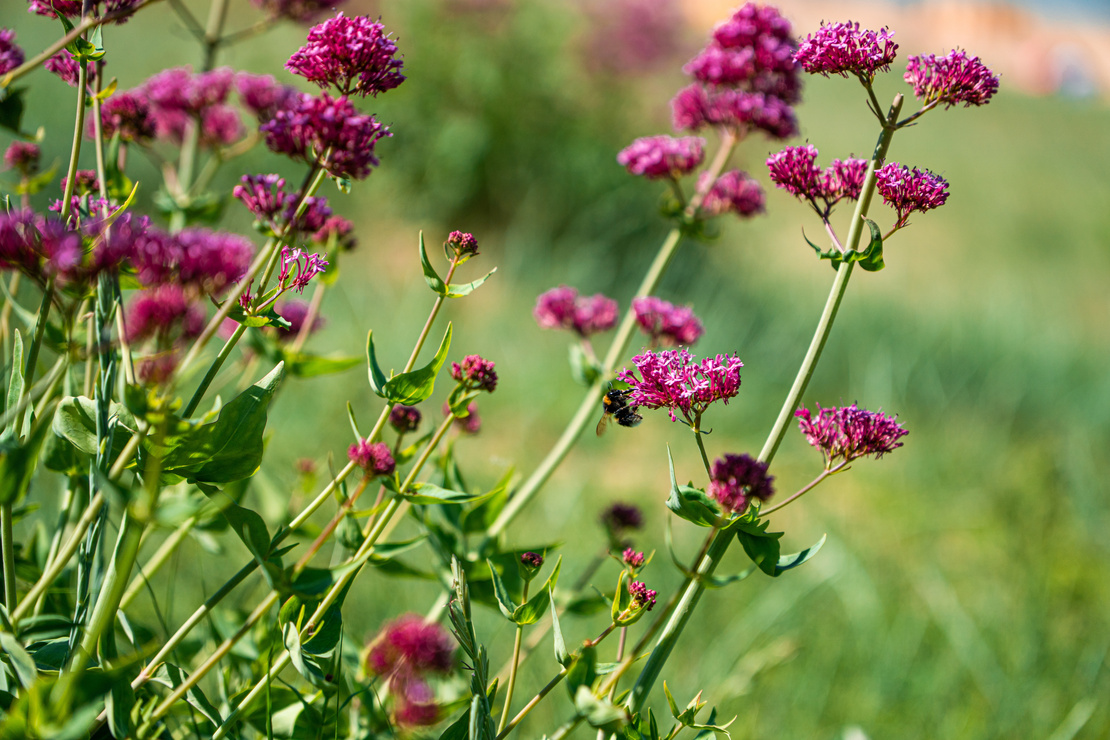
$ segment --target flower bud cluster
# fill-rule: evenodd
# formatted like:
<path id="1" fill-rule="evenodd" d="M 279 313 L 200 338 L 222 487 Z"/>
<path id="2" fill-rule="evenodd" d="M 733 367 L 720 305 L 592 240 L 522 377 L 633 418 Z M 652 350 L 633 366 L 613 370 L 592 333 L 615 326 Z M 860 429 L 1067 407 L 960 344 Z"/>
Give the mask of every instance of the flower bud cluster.
<path id="1" fill-rule="evenodd" d="M 395 405 L 390 412 L 389 422 L 399 435 L 417 430 L 422 419 L 422 415 L 419 409 L 413 406 Z"/>
<path id="2" fill-rule="evenodd" d="M 726 454 L 723 458 L 716 460 L 712 467 L 712 475 L 708 493 L 727 513 L 743 513 L 753 498 L 766 502 L 773 494 L 773 476 L 767 475 L 768 465 L 745 454 Z"/>
<path id="3" fill-rule="evenodd" d="M 498 379 L 497 374 L 494 369 L 495 362 L 483 359 L 480 355 L 470 355 L 465 357 L 462 363 L 452 363 L 450 372 L 453 379 L 466 388 L 472 390 L 484 390 L 488 392 L 494 392 Z"/>
<path id="4" fill-rule="evenodd" d="M 350 446 L 348 452 L 349 459 L 364 470 L 368 476 L 387 476 L 392 475 L 395 469 L 395 462 L 388 445 L 384 442 L 372 443 L 366 439 L 361 439 L 360 441 Z"/>
<path id="5" fill-rule="evenodd" d="M 20 141 L 13 141 L 2 157 L 7 167 L 20 172 L 23 176 L 28 177 L 38 170 L 41 153 L 40 147 L 33 143 Z"/>

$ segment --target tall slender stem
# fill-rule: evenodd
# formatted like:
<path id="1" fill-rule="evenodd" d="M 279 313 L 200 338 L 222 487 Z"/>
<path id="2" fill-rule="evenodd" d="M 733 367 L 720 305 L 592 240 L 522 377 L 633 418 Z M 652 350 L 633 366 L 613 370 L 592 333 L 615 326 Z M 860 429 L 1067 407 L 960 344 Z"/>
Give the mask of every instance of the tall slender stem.
<path id="1" fill-rule="evenodd" d="M 523 625 L 517 624 L 513 652 L 505 699 L 497 731 L 499 735 L 504 729 L 509 718 L 509 714 L 512 704 L 520 657 L 523 634 Z M 525 580 L 522 593 L 521 603 L 526 603 L 528 599 L 529 581 Z"/>

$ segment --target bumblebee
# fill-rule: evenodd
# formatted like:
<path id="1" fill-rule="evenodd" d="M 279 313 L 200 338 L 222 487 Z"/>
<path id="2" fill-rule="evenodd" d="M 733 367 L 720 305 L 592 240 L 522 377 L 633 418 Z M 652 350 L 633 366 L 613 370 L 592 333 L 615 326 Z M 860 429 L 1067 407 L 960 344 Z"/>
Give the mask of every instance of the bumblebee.
<path id="1" fill-rule="evenodd" d="M 602 417 L 598 423 L 596 430 L 598 436 L 602 435 L 606 429 L 610 419 L 615 419 L 616 423 L 625 427 L 636 427 L 642 420 L 642 416 L 635 411 L 635 407 L 629 405 L 628 401 L 631 391 L 616 389 L 611 389 L 602 397 L 603 412 Z"/>

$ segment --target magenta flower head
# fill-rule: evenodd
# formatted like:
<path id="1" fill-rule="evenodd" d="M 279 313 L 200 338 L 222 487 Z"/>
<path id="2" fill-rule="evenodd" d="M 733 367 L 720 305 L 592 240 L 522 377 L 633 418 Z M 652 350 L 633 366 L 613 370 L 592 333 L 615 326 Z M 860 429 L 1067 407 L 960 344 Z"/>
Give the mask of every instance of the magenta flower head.
<path id="1" fill-rule="evenodd" d="M 713 463 L 711 480 L 708 490 L 709 495 L 720 504 L 724 511 L 738 514 L 744 512 L 753 497 L 765 502 L 773 495 L 772 476 L 767 475 L 768 465 L 745 454 L 738 455 L 728 454 Z"/>
<path id="2" fill-rule="evenodd" d="M 440 707 L 434 702 L 434 695 L 431 689 L 425 682 L 418 680 L 409 680 L 402 682 L 395 682 L 402 691 L 395 699 L 393 711 L 393 719 L 396 724 L 402 727 L 425 727 L 437 724 L 441 717 Z"/>
<path id="3" fill-rule="evenodd" d="M 144 145 L 154 138 L 156 131 L 156 123 L 144 94 L 140 89 L 115 93 L 101 104 L 101 122 L 103 133 L 106 139 L 111 139 L 118 132 L 122 142 L 135 142 Z M 95 134 L 91 120 L 86 132 L 91 139 Z"/>
<path id="4" fill-rule="evenodd" d="M 806 37 L 800 44 L 794 58 L 807 73 L 824 75 L 837 74 L 846 77 L 853 74 L 870 82 L 877 71 L 888 71 L 896 56 L 898 45 L 892 41 L 893 32 L 884 28 L 877 31 L 861 30 L 857 22 L 823 24 L 817 32 Z"/>
<path id="5" fill-rule="evenodd" d="M 942 58 L 929 54 L 909 57 L 904 79 L 913 86 L 915 96 L 925 104 L 944 103 L 946 108 L 962 103 L 964 107 L 986 105 L 997 91 L 1000 79 L 975 56 L 969 57 L 964 51 L 956 49 Z"/>
<path id="6" fill-rule="evenodd" d="M 429 673 L 442 674 L 448 673 L 454 665 L 454 642 L 448 633 L 436 623 L 428 623 L 419 615 L 409 613 L 385 625 L 368 648 L 365 659 L 368 672 L 381 676 L 415 678 Z"/>
<path id="7" fill-rule="evenodd" d="M 72 87 L 76 87 L 79 80 L 79 66 L 75 58 L 69 51 L 64 50 L 48 58 L 43 64 L 44 68 Z M 96 64 L 91 62 L 87 66 L 87 78 L 90 82 L 95 79 Z"/>
<path id="8" fill-rule="evenodd" d="M 311 22 L 320 15 L 330 11 L 335 7 L 343 4 L 347 0 L 252 0 L 253 4 L 268 13 L 271 17 L 288 19 L 299 22 Z"/>
<path id="9" fill-rule="evenodd" d="M 642 567 L 645 563 L 645 557 L 643 553 L 634 550 L 633 548 L 629 547 L 622 552 L 621 561 L 627 566 L 634 569 Z"/>
<path id="10" fill-rule="evenodd" d="M 253 247 L 248 240 L 235 234 L 196 228 L 185 229 L 173 235 L 151 228 L 136 235 L 130 257 L 140 283 L 147 286 L 173 282 L 189 285 L 203 292 L 215 295 L 240 278 L 246 271 L 253 256 Z"/>
<path id="11" fill-rule="evenodd" d="M 331 249 L 330 242 L 334 238 L 338 246 L 345 251 L 353 250 L 358 245 L 358 240 L 353 236 L 354 226 L 350 220 L 336 215 L 329 215 L 320 226 L 312 235 L 312 241 L 320 245 L 326 245 L 329 250 Z"/>
<path id="12" fill-rule="evenodd" d="M 858 200 L 865 179 L 868 165 L 868 160 L 857 158 L 850 158 L 843 160 L 835 159 L 823 173 L 821 182 L 822 194 L 825 199 L 834 201 L 846 198 L 852 200 Z"/>
<path id="13" fill-rule="evenodd" d="M 638 506 L 621 502 L 615 502 L 603 511 L 600 517 L 600 522 L 612 540 L 619 541 L 624 533 L 629 530 L 640 530 L 643 526 L 643 514 Z"/>
<path id="14" fill-rule="evenodd" d="M 465 357 L 462 363 L 453 363 L 450 371 L 452 378 L 469 390 L 484 390 L 491 393 L 495 390 L 498 379 L 497 374 L 494 369 L 495 362 L 483 359 L 480 355 L 470 355 Z"/>
<path id="15" fill-rule="evenodd" d="M 294 87 L 279 84 L 272 75 L 254 75 L 247 73 L 237 73 L 234 82 L 240 101 L 245 108 L 255 115 L 260 124 L 273 118 L 278 111 L 296 103 L 300 94 Z"/>
<path id="16" fill-rule="evenodd" d="M 898 212 L 896 226 L 900 227 L 905 225 L 910 214 L 914 212 L 923 212 L 945 205 L 948 195 L 948 183 L 941 177 L 929 171 L 910 168 L 891 162 L 876 171 L 876 187 L 886 203 Z"/>
<path id="17" fill-rule="evenodd" d="M 714 402 L 719 400 L 727 404 L 728 400 L 737 395 L 741 384 L 740 371 L 743 365 L 739 358 L 727 354 L 705 359 L 699 362 L 685 349 L 654 352 L 650 351 L 634 357 L 633 362 L 640 374 L 640 378 L 626 368 L 617 377 L 631 386 L 630 405 L 652 409 L 667 408 L 673 422 L 679 413 L 691 424 Z"/>
<path id="18" fill-rule="evenodd" d="M 642 610 L 651 611 L 656 602 L 657 591 L 649 589 L 643 582 L 633 581 L 628 584 L 628 590 L 632 602 L 630 606 L 630 610 Z"/>
<path id="19" fill-rule="evenodd" d="M 277 313 L 291 324 L 290 328 L 276 328 L 278 342 L 292 341 L 299 335 L 307 320 L 310 312 L 309 304 L 299 300 L 293 300 L 284 303 L 277 308 Z M 326 322 L 322 316 L 316 315 L 308 331 L 310 335 L 322 329 Z"/>
<path id="20" fill-rule="evenodd" d="M 821 408 L 818 404 L 816 419 L 805 407 L 794 413 L 799 420 L 799 427 L 810 445 L 820 450 L 825 461 L 826 470 L 830 470 L 837 461 L 844 465 L 864 456 L 873 455 L 877 458 L 904 445 L 899 440 L 908 433 L 892 416 L 885 416 L 879 412 L 871 412 L 853 405 L 845 407 Z"/>
<path id="21" fill-rule="evenodd" d="M 617 159 L 618 163 L 626 167 L 629 173 L 651 179 L 678 178 L 689 173 L 703 162 L 705 140 L 699 137 L 687 137 L 677 138 L 663 135 L 636 139 L 633 143 L 619 153 Z"/>
<path id="22" fill-rule="evenodd" d="M 653 345 L 676 346 L 691 346 L 703 335 L 704 329 L 701 322 L 694 314 L 690 307 L 677 306 L 653 296 L 644 296 L 633 300 L 632 305 L 636 320 L 642 331 L 651 338 Z"/>
<path id="23" fill-rule="evenodd" d="M 274 118 L 260 126 L 259 130 L 265 134 L 267 146 L 273 151 L 310 163 L 318 162 L 333 176 L 343 178 L 364 179 L 379 162 L 374 153 L 374 147 L 380 139 L 391 136 L 389 130 L 372 116 L 359 114 L 345 96 L 335 100 L 325 93 L 315 97 L 303 93 L 293 105 L 277 112 Z"/>
<path id="24" fill-rule="evenodd" d="M 394 429 L 400 434 L 411 432 L 417 429 L 422 419 L 422 415 L 419 409 L 413 406 L 395 405 L 390 413 L 389 422 Z"/>
<path id="25" fill-rule="evenodd" d="M 268 223 L 272 222 L 278 214 L 282 213 L 286 207 L 288 198 L 283 189 L 285 185 L 285 180 L 274 173 L 266 175 L 245 175 L 241 178 L 241 182 L 232 189 L 232 196 L 241 201 L 259 222 Z"/>
<path id="26" fill-rule="evenodd" d="M 324 272 L 329 263 L 319 254 L 310 254 L 303 250 L 282 247 L 281 266 L 278 278 L 278 286 L 282 291 L 293 289 L 301 293 L 313 277 Z"/>
<path id="27" fill-rule="evenodd" d="M 533 312 L 534 317 L 541 328 L 572 330 L 584 338 L 596 333 L 609 330 L 615 326 L 619 317 L 617 301 L 600 294 L 588 297 L 578 295 L 578 290 L 564 285 L 550 290 L 539 296 Z"/>
<path id="28" fill-rule="evenodd" d="M 82 9 L 82 0 L 29 0 L 29 6 L 28 11 L 42 16 L 55 17 L 57 13 L 70 18 L 81 15 Z"/>
<path id="29" fill-rule="evenodd" d="M 806 202 L 821 216 L 826 219 L 840 200 L 847 199 L 853 200 L 858 199 L 867 172 L 868 160 L 852 158 L 834 160 L 828 168 L 823 169 L 816 164 L 818 150 L 811 145 L 784 148 L 766 160 L 772 182 Z"/>
<path id="30" fill-rule="evenodd" d="M 160 344 L 167 345 L 168 341 L 177 337 L 188 339 L 198 337 L 205 325 L 205 313 L 203 307 L 190 298 L 180 285 L 168 284 L 140 292 L 131 302 L 126 319 L 127 337 L 130 342 L 137 342 L 156 336 Z"/>
<path id="31" fill-rule="evenodd" d="M 544 557 L 539 553 L 528 551 L 521 555 L 519 560 L 520 566 L 519 570 L 521 577 L 527 581 L 531 581 L 538 573 L 544 562 Z"/>
<path id="32" fill-rule="evenodd" d="M 18 141 L 12 143 L 3 155 L 4 162 L 8 168 L 18 171 L 24 176 L 29 176 L 38 170 L 39 160 L 41 156 L 41 148 L 34 143 Z"/>
<path id="33" fill-rule="evenodd" d="M 365 439 L 361 439 L 360 441 L 350 446 L 348 452 L 349 459 L 364 470 L 368 476 L 387 476 L 392 475 L 395 469 L 395 462 L 388 445 L 384 442 L 372 443 Z"/>
<path id="34" fill-rule="evenodd" d="M 701 212 L 711 216 L 733 213 L 741 217 L 747 217 L 764 212 L 765 198 L 764 190 L 759 182 L 746 173 L 739 170 L 732 170 L 721 175 L 708 190 L 702 203 Z M 709 173 L 704 173 L 700 183 L 704 186 L 704 177 Z"/>
<path id="35" fill-rule="evenodd" d="M 324 88 L 332 86 L 342 95 L 376 95 L 399 86 L 406 78 L 401 72 L 403 62 L 396 58 L 397 46 L 385 31 L 383 25 L 365 16 L 345 17 L 341 11 L 336 17 L 326 20 L 309 31 L 306 44 L 293 54 L 285 65 L 288 70 Z"/>
<path id="36" fill-rule="evenodd" d="M 24 52 L 15 42 L 15 31 L 5 28 L 0 28 L 0 74 L 4 74 L 20 66 L 24 61 Z"/>
<path id="37" fill-rule="evenodd" d="M 453 253 L 462 261 L 478 254 L 478 243 L 475 237 L 470 233 L 458 231 L 452 231 L 444 245 L 446 251 Z"/>

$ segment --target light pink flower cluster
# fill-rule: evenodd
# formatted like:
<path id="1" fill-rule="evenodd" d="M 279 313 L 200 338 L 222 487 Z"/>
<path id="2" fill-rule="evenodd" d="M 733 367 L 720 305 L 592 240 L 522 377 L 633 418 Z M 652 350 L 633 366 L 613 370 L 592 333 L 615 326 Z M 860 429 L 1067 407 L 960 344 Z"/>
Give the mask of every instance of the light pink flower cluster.
<path id="1" fill-rule="evenodd" d="M 904 79 L 913 86 L 915 96 L 927 104 L 935 102 L 944 103 L 946 108 L 962 103 L 965 107 L 983 105 L 989 102 L 998 89 L 999 79 L 975 56 L 968 56 L 964 51 L 956 49 L 941 58 L 930 54 L 909 57 Z"/>
<path id="2" fill-rule="evenodd" d="M 694 314 L 689 306 L 678 306 L 654 296 L 644 296 L 633 300 L 632 305 L 636 320 L 642 331 L 651 338 L 653 345 L 676 346 L 691 346 L 703 335 L 704 329 L 701 322 Z"/>
<path id="3" fill-rule="evenodd" d="M 616 301 L 601 294 L 587 297 L 579 295 L 576 289 L 563 285 L 545 292 L 538 297 L 533 313 L 534 317 L 541 328 L 572 330 L 585 339 L 595 333 L 609 330 L 616 325 L 618 318 L 618 307 Z"/>
<path id="4" fill-rule="evenodd" d="M 395 469 L 395 462 L 388 445 L 384 442 L 372 443 L 365 439 L 361 439 L 360 441 L 350 446 L 348 452 L 349 460 L 363 469 L 368 476 L 387 476 L 392 475 Z"/>
<path id="5" fill-rule="evenodd" d="M 637 139 L 618 154 L 617 162 L 626 167 L 629 173 L 650 179 L 679 178 L 691 172 L 703 162 L 705 140 L 699 137 L 684 137 L 678 138 L 662 135 Z"/>
<path id="6" fill-rule="evenodd" d="M 895 417 L 858 408 L 856 404 L 845 407 L 821 408 L 818 404 L 816 419 L 806 407 L 795 412 L 795 417 L 799 419 L 799 427 L 809 444 L 821 451 L 827 469 L 831 469 L 836 462 L 848 463 L 863 456 L 873 455 L 877 458 L 903 445 L 899 440 L 908 433 L 897 421 Z"/>
<path id="7" fill-rule="evenodd" d="M 822 24 L 816 33 L 808 35 L 800 44 L 794 58 L 807 73 L 824 75 L 837 74 L 847 77 L 850 73 L 871 81 L 877 71 L 888 71 L 896 56 L 898 45 L 892 40 L 893 32 L 884 28 L 877 31 L 861 30 L 858 23 L 836 23 Z"/>
<path id="8" fill-rule="evenodd" d="M 181 144 L 192 127 L 199 124 L 201 144 L 212 147 L 230 144 L 243 136 L 245 132 L 238 111 L 227 102 L 235 77 L 234 71 L 226 67 L 196 74 L 188 67 L 166 69 L 148 79 L 141 87 L 139 92 L 148 102 L 157 138 L 167 140 L 177 145 Z"/>
<path id="9" fill-rule="evenodd" d="M 364 661 L 368 671 L 386 680 L 394 700 L 393 714 L 398 723 L 410 726 L 434 724 L 439 719 L 439 709 L 434 702 L 434 694 L 426 679 L 430 675 L 446 675 L 454 666 L 454 644 L 449 634 L 436 623 L 428 623 L 417 614 L 408 614 L 386 625 L 366 650 Z"/>
<path id="10" fill-rule="evenodd" d="M 704 359 L 699 362 L 686 349 L 650 351 L 632 358 L 640 377 L 626 368 L 617 377 L 631 386 L 630 405 L 651 409 L 668 408 L 672 420 L 677 420 L 678 412 L 691 424 L 715 401 L 727 402 L 738 393 L 741 384 L 740 369 L 744 366 L 739 358 L 726 354 Z"/>

